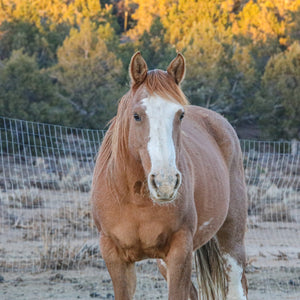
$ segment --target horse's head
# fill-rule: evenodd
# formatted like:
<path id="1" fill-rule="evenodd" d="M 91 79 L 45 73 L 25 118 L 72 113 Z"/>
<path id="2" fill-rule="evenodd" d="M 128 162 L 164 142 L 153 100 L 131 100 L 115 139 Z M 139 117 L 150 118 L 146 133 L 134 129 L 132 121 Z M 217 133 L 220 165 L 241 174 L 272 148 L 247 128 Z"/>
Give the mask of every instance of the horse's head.
<path id="1" fill-rule="evenodd" d="M 184 115 L 184 105 L 188 103 L 179 86 L 180 83 L 183 79 L 185 71 L 185 62 L 183 57 L 180 53 L 170 64 L 167 71 L 158 70 L 148 71 L 146 63 L 139 52 L 132 57 L 129 70 L 132 81 L 132 96 L 129 114 L 130 115 L 129 128 L 129 141 L 128 146 L 129 150 L 136 160 L 141 161 L 147 179 L 150 195 L 153 201 L 161 203 L 165 203 L 175 199 L 182 180 L 182 175 L 178 167 L 181 139 L 181 125 Z"/>

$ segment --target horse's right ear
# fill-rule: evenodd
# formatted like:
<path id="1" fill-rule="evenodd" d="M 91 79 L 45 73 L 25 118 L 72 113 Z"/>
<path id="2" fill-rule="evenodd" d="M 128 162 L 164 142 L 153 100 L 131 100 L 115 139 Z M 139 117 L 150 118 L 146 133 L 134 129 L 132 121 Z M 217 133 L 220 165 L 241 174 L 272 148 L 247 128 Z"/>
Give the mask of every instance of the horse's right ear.
<path id="1" fill-rule="evenodd" d="M 142 83 L 145 79 L 147 75 L 148 68 L 147 65 L 140 52 L 138 51 L 132 56 L 129 68 L 129 72 L 131 79 L 132 86 L 133 85 L 138 85 Z"/>

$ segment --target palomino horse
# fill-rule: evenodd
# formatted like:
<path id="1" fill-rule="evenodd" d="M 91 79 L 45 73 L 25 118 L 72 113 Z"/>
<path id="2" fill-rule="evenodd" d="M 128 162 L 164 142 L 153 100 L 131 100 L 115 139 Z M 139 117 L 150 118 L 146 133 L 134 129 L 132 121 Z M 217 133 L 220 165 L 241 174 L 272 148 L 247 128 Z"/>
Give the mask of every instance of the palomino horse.
<path id="1" fill-rule="evenodd" d="M 100 248 L 113 283 L 115 299 L 132 299 L 136 288 L 135 262 L 148 258 L 156 258 L 161 272 L 168 283 L 169 299 L 175 300 L 198 299 L 198 293 L 200 299 L 247 299 L 247 284 L 245 274 L 245 260 L 244 237 L 246 225 L 246 194 L 241 152 L 238 138 L 230 124 L 220 115 L 207 109 L 190 105 L 179 87 L 185 73 L 185 59 L 180 53 L 170 64 L 167 71 L 157 70 L 148 71 L 146 63 L 138 51 L 132 58 L 130 64 L 131 88 L 119 103 L 117 115 L 113 118 L 100 149 L 94 172 L 92 192 L 93 218 L 100 233 Z M 194 254 L 199 285 L 199 293 L 192 282 L 191 277 L 193 252 Z"/>

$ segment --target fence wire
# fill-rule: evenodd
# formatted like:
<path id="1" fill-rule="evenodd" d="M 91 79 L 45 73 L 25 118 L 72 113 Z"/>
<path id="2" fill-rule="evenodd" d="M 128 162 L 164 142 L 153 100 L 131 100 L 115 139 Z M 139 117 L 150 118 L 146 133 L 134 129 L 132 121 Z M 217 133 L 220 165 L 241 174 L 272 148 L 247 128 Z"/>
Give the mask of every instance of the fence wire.
<path id="1" fill-rule="evenodd" d="M 59 270 L 79 269 L 84 266 L 95 266 L 104 265 L 99 252 L 97 231 L 92 221 L 89 200 L 89 195 L 95 158 L 105 132 L 101 130 L 91 130 L 36 123 L 0 117 L 0 268 L 0 272 L 28 271 L 37 272 L 50 269 Z M 260 272 L 261 279 L 266 281 L 265 290 L 271 293 L 273 270 L 280 272 L 280 288 L 287 291 L 300 289 L 300 241 L 299 237 L 300 209 L 300 154 L 299 143 L 240 140 L 244 158 L 244 165 L 248 190 L 248 228 L 246 246 L 249 259 L 248 273 Z"/>
<path id="2" fill-rule="evenodd" d="M 70 128 L 11 119 L 1 117 L 0 122 L 1 138 L 0 142 L 1 156 L 0 185 L 1 189 L 0 224 L 1 241 L 0 256 L 0 270 L 23 270 L 38 271 L 48 269 L 65 269 L 78 267 L 79 265 L 96 261 L 93 257 L 99 252 L 95 244 L 90 242 L 97 239 L 97 234 L 92 222 L 89 204 L 89 193 L 95 158 L 105 131 Z M 16 245 L 22 245 L 21 249 Z"/>

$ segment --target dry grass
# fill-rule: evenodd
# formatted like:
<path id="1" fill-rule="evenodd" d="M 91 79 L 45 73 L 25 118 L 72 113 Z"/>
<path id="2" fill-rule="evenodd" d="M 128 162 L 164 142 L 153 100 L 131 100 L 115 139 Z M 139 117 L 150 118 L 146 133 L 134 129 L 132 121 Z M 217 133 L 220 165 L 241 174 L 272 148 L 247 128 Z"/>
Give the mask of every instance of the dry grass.
<path id="1" fill-rule="evenodd" d="M 300 205 L 299 193 L 291 187 L 290 188 L 284 187 L 286 188 L 279 187 L 271 181 L 264 175 L 258 183 L 257 185 L 247 185 L 248 205 L 248 211 L 249 215 L 257 215 L 262 217 L 260 218 L 264 221 L 276 222 L 277 221 L 294 222 L 295 220 L 292 215 L 292 210 Z"/>
<path id="2" fill-rule="evenodd" d="M 86 193 L 90 190 L 92 175 L 92 170 L 89 171 L 90 165 L 71 157 L 56 159 L 37 159 L 36 164 L 29 169 L 23 164 L 14 169 L 14 173 L 2 179 L 0 197 L 0 216 L 3 220 L 2 224 L 15 239 L 22 240 L 28 245 L 40 245 L 29 251 L 36 252 L 35 260 L 40 259 L 41 268 L 62 269 L 75 268 L 82 264 L 94 264 L 99 251 L 98 246 L 84 244 L 83 240 L 93 238 L 96 231 Z M 249 165 L 249 170 L 246 171 L 248 186 L 249 214 L 255 215 L 255 221 L 248 227 L 255 228 L 262 226 L 260 221 L 273 222 L 294 222 L 298 218 L 296 209 L 300 207 L 300 179 L 299 168 L 292 166 L 283 170 L 280 166 L 272 169 L 265 165 L 258 168 L 254 165 Z M 0 265 L 8 266 L 8 262 L 0 261 Z M 23 265 L 28 266 L 28 258 Z M 288 173 L 293 171 L 293 177 Z M 26 179 L 23 174 L 29 174 Z M 82 242 L 84 246 L 78 246 Z M 3 254 L 2 257 L 9 256 Z M 259 164 L 258 159 L 255 163 Z"/>
<path id="3" fill-rule="evenodd" d="M 85 171 L 81 169 L 76 169 L 78 170 L 73 171 L 62 177 L 62 178 L 59 184 L 61 190 L 67 191 L 78 190 L 82 192 L 89 192 L 90 190 L 91 185 L 92 181 L 92 174 L 88 175 L 87 176 Z"/>
<path id="4" fill-rule="evenodd" d="M 40 252 L 40 264 L 42 269 L 63 270 L 67 270 L 79 268 L 85 265 L 90 265 L 95 263 L 95 257 L 100 258 L 100 251 L 98 245 L 85 243 L 80 247 L 73 247 L 69 244 L 61 244 L 55 245 L 44 245 L 46 246 L 42 252 Z"/>
<path id="5" fill-rule="evenodd" d="M 264 207 L 264 208 L 261 215 L 262 221 L 271 222 L 295 222 L 295 220 L 291 214 L 291 210 L 286 203 L 275 203 Z"/>
<path id="6" fill-rule="evenodd" d="M 12 193 L 9 193 L 7 196 L 9 207 L 14 208 L 29 208 L 29 209 L 41 207 L 44 205 L 45 200 L 42 195 L 40 190 L 38 189 L 17 189 L 12 191 Z"/>
<path id="7" fill-rule="evenodd" d="M 88 204 L 86 206 L 82 207 L 83 206 L 77 204 L 77 206 L 60 208 L 59 211 L 58 217 L 60 220 L 64 220 L 65 224 L 65 226 L 71 230 L 73 233 L 74 229 L 78 231 L 90 231 L 96 228 L 92 219 L 92 215 L 90 207 Z"/>
<path id="8" fill-rule="evenodd" d="M 277 254 L 269 253 L 273 256 L 276 257 L 276 260 L 282 260 L 287 261 L 288 259 L 288 255 L 285 253 L 279 250 L 278 249 L 278 253 Z"/>

